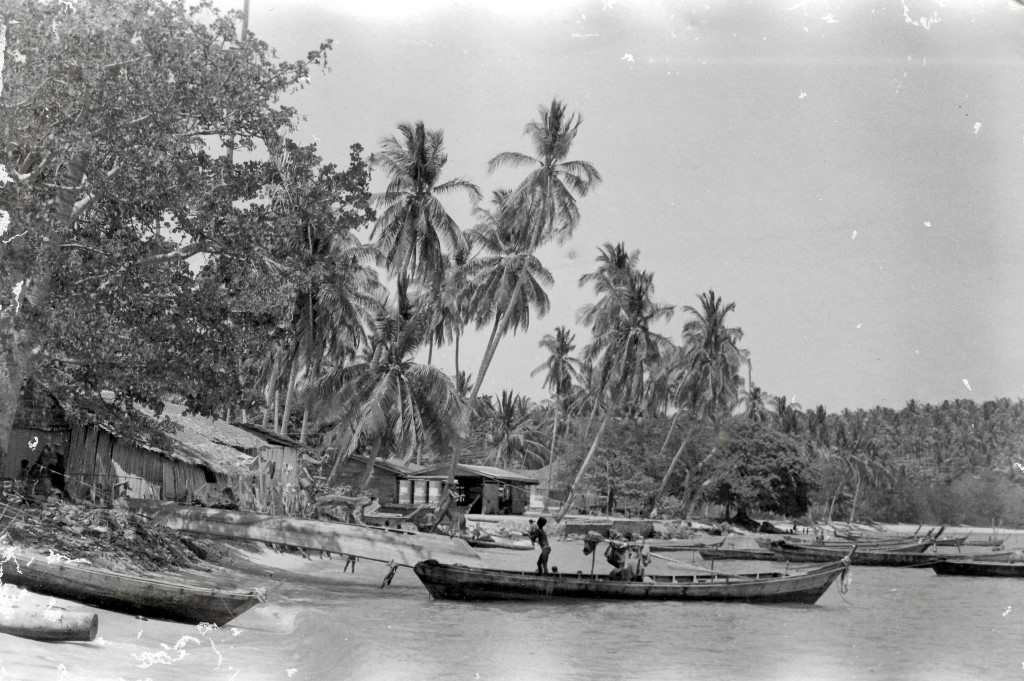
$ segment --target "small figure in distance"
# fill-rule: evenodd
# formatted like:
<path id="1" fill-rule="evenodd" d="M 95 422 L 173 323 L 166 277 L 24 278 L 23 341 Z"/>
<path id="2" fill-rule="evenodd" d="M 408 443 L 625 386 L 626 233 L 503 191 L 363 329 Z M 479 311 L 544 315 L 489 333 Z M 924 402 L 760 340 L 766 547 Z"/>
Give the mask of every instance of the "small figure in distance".
<path id="1" fill-rule="evenodd" d="M 345 554 L 346 561 L 343 567 L 343 573 L 347 572 L 350 566 L 353 574 L 355 573 L 355 567 L 358 559 L 355 555 L 349 554 Z"/>
<path id="2" fill-rule="evenodd" d="M 546 518 L 540 517 L 537 521 L 536 526 L 531 524 L 530 535 L 531 544 L 535 546 L 539 545 L 541 550 L 540 555 L 537 561 L 537 574 L 548 574 L 548 559 L 551 550 L 546 532 L 544 529 L 547 523 Z"/>

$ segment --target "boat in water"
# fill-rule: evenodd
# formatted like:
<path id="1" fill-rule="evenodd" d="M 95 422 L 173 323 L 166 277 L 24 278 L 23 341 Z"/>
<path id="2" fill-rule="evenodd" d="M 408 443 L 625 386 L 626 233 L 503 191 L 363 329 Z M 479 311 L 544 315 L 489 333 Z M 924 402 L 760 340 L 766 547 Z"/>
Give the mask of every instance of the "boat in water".
<path id="1" fill-rule="evenodd" d="M 966 557 L 949 558 L 941 563 L 932 566 L 935 572 L 940 575 L 999 577 L 1024 577 L 1024 556 L 1019 552 L 1004 553 Z"/>
<path id="2" fill-rule="evenodd" d="M 855 550 L 850 556 L 851 564 L 856 565 L 900 567 L 925 567 L 943 561 L 946 557 L 918 552 L 912 553 L 873 549 L 862 550 L 859 546 L 854 546 Z M 776 555 L 775 559 L 793 562 L 827 562 L 834 561 L 849 549 L 844 548 L 797 544 L 784 541 L 776 541 L 771 544 L 771 551 Z"/>
<path id="3" fill-rule="evenodd" d="M 266 599 L 261 590 L 230 590 L 211 584 L 181 582 L 102 569 L 76 562 L 55 560 L 42 556 L 8 556 L 3 565 L 2 581 L 37 593 L 66 599 L 105 609 L 128 614 L 192 624 L 210 623 L 222 626 Z"/>
<path id="4" fill-rule="evenodd" d="M 471 601 L 496 600 L 545 601 L 568 599 L 667 601 L 735 601 L 757 603 L 815 603 L 836 579 L 846 571 L 850 563 L 847 557 L 830 564 L 791 573 L 773 572 L 742 574 L 717 573 L 693 575 L 650 575 L 626 581 L 604 575 L 560 573 L 540 575 L 532 572 L 501 570 L 444 564 L 431 559 L 417 564 L 414 571 L 434 599 Z"/>

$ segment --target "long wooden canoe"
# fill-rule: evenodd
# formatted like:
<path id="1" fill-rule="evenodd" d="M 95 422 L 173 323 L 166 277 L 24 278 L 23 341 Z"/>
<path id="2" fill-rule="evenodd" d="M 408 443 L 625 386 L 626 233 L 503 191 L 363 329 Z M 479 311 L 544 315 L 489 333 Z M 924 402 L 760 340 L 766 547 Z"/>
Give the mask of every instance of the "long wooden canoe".
<path id="1" fill-rule="evenodd" d="M 953 559 L 948 559 L 932 566 L 935 572 L 941 575 L 1000 577 L 1011 577 L 1024 578 L 1024 563 L 1012 563 L 992 561 Z"/>
<path id="2" fill-rule="evenodd" d="M 516 539 L 505 537 L 489 535 L 478 537 L 464 537 L 467 544 L 474 548 L 483 548 L 487 549 L 496 548 L 515 550 L 531 550 L 535 547 L 529 540 L 524 538 Z"/>
<path id="3" fill-rule="evenodd" d="M 208 623 L 223 625 L 264 600 L 262 592 L 255 590 L 229 590 L 206 584 L 179 582 L 153 577 L 120 573 L 72 562 L 52 561 L 46 557 L 19 555 L 3 563 L 2 581 L 42 594 L 71 600 L 101 608 L 124 613 L 193 624 Z"/>
<path id="4" fill-rule="evenodd" d="M 699 553 L 702 559 L 711 561 L 714 560 L 766 560 L 770 561 L 775 560 L 775 556 L 772 551 L 764 548 L 732 547 L 719 546 L 700 549 Z"/>
<path id="5" fill-rule="evenodd" d="M 903 553 L 917 554 L 925 552 L 935 544 L 934 540 L 891 542 L 872 542 L 858 543 L 844 540 L 840 541 L 830 540 L 814 542 L 772 539 L 768 540 L 758 538 L 757 543 L 763 548 L 771 550 L 773 544 L 782 541 L 794 546 L 825 549 L 834 551 L 842 555 L 855 545 L 859 553 L 872 552 Z"/>
<path id="6" fill-rule="evenodd" d="M 410 567 L 422 561 L 431 559 L 475 565 L 483 565 L 479 555 L 462 539 L 437 534 L 417 533 L 336 522 L 308 520 L 248 512 L 182 506 L 175 503 L 131 500 L 130 507 L 173 529 L 207 535 L 259 541 L 361 557 Z"/>
<path id="7" fill-rule="evenodd" d="M 852 565 L 903 567 L 920 567 L 929 566 L 942 561 L 944 557 L 933 554 L 892 552 L 871 549 L 863 551 L 858 547 L 850 557 Z M 796 544 L 784 541 L 776 541 L 771 546 L 772 552 L 776 555 L 776 559 L 794 562 L 833 562 L 848 549 Z"/>
<path id="8" fill-rule="evenodd" d="M 96 613 L 70 611 L 57 607 L 23 607 L 19 605 L 2 605 L 0 609 L 0 633 L 41 641 L 93 641 L 98 633 L 98 617 Z"/>
<path id="9" fill-rule="evenodd" d="M 545 601 L 561 599 L 599 599 L 669 601 L 705 600 L 762 603 L 815 603 L 828 588 L 849 566 L 849 561 L 845 559 L 831 564 L 789 574 L 777 572 L 738 575 L 708 574 L 679 576 L 673 575 L 649 575 L 642 580 L 622 581 L 603 575 L 568 574 L 564 573 L 541 575 L 534 573 L 478 568 L 427 561 L 417 564 L 413 569 L 433 598 L 470 601 L 485 600 L 512 600 Z"/>

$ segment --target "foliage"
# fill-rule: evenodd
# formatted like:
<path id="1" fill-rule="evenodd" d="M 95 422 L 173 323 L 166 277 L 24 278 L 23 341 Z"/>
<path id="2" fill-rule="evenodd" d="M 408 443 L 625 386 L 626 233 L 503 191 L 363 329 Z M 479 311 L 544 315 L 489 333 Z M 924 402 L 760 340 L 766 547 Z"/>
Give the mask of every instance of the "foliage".
<path id="1" fill-rule="evenodd" d="M 5 365 L 0 435 L 6 441 L 10 401 L 23 379 L 35 375 L 71 404 L 112 388 L 119 408 L 138 401 L 157 408 L 167 391 L 184 395 L 190 408 L 205 412 L 244 400 L 243 368 L 256 354 L 282 300 L 271 293 L 261 305 L 232 295 L 235 282 L 275 276 L 290 267 L 279 255 L 291 235 L 281 223 L 282 212 L 257 201 L 271 171 L 267 160 L 232 164 L 221 148 L 257 149 L 279 143 L 297 114 L 278 100 L 307 81 L 312 67 L 325 64 L 329 41 L 296 62 L 279 61 L 267 44 L 251 36 L 238 41 L 233 20 L 217 13 L 209 3 L 103 0 L 57 3 L 11 0 L 0 14 L 6 28 L 6 52 L 24 57 L 4 62 L 0 125 L 0 167 L 5 168 L 0 200 L 9 214 L 9 229 L 0 247 L 0 291 L 16 291 L 0 310 Z"/>
<path id="2" fill-rule="evenodd" d="M 798 441 L 762 424 L 735 418 L 721 432 L 719 446 L 721 454 L 713 464 L 711 500 L 721 504 L 728 504 L 740 509 L 753 509 L 795 517 L 806 512 L 809 505 L 809 494 L 811 483 L 808 473 L 808 462 Z"/>

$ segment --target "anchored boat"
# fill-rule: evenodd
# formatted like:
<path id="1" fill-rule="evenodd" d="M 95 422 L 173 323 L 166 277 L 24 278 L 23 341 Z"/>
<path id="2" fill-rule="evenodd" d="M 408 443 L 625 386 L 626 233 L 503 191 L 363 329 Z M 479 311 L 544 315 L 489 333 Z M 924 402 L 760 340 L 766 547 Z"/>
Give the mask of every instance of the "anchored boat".
<path id="1" fill-rule="evenodd" d="M 434 598 L 471 601 L 482 600 L 519 600 L 542 601 L 561 599 L 602 599 L 668 601 L 736 601 L 758 603 L 796 603 L 813 604 L 849 566 L 849 557 L 811 569 L 789 573 L 773 572 L 742 574 L 717 573 L 696 575 L 651 575 L 629 581 L 618 580 L 609 576 L 563 573 L 540 575 L 529 572 L 500 570 L 443 564 L 432 559 L 415 565 L 415 573 Z"/>

